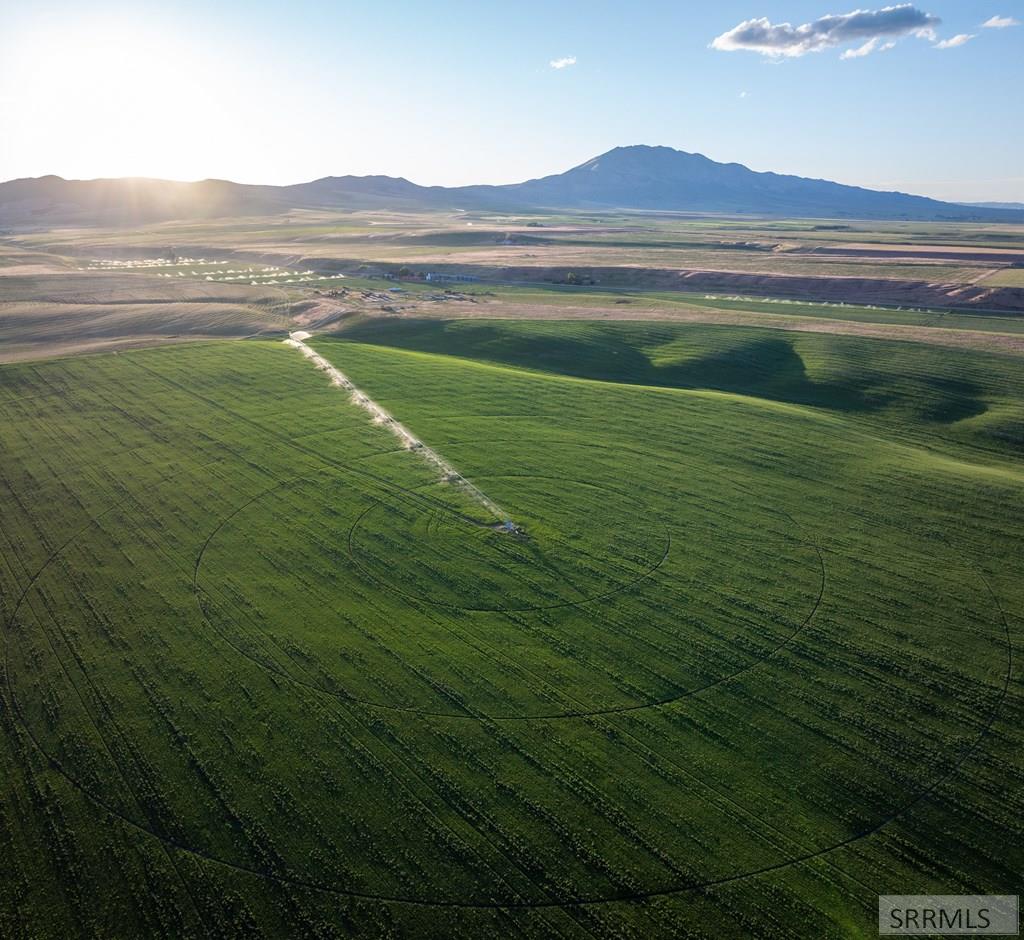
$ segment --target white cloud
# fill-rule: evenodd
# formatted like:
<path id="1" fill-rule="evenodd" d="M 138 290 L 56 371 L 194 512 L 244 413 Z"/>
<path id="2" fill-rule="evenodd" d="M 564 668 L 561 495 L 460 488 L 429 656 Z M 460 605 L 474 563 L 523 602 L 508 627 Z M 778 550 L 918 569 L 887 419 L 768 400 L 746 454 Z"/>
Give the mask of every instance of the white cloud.
<path id="1" fill-rule="evenodd" d="M 840 60 L 846 60 L 863 57 L 868 55 L 875 51 L 882 52 L 893 49 L 896 45 L 896 41 L 889 41 L 879 44 L 879 39 L 876 37 L 869 40 L 860 47 L 845 50 L 840 56 Z"/>
<path id="2" fill-rule="evenodd" d="M 572 66 L 576 64 L 577 60 L 575 56 L 569 56 L 551 60 L 549 64 L 552 69 L 560 70 Z"/>
<path id="3" fill-rule="evenodd" d="M 934 48 L 941 49 L 946 49 L 961 46 L 974 38 L 974 34 L 959 34 L 947 39 L 935 43 Z"/>
<path id="4" fill-rule="evenodd" d="M 938 17 L 920 10 L 909 3 L 873 10 L 857 10 L 844 14 L 830 14 L 796 27 L 789 23 L 772 24 L 766 17 L 747 20 L 714 39 L 710 47 L 722 51 L 751 51 L 774 58 L 801 56 L 850 42 L 861 42 L 860 50 L 873 40 L 910 34 L 933 38 L 932 28 L 941 22 Z M 868 55 L 873 49 L 872 47 L 858 55 Z"/>
<path id="5" fill-rule="evenodd" d="M 869 55 L 876 47 L 878 43 L 878 37 L 873 37 L 865 42 L 862 46 L 852 49 L 848 49 L 843 52 L 840 57 L 843 60 L 845 60 L 862 57 Z"/>
<path id="6" fill-rule="evenodd" d="M 1009 16 L 1005 16 L 994 15 L 981 24 L 982 28 L 987 28 L 1002 29 L 1021 25 L 1021 21 Z"/>
<path id="7" fill-rule="evenodd" d="M 749 92 L 745 90 L 740 92 L 738 97 L 741 99 L 745 99 L 749 96 Z"/>

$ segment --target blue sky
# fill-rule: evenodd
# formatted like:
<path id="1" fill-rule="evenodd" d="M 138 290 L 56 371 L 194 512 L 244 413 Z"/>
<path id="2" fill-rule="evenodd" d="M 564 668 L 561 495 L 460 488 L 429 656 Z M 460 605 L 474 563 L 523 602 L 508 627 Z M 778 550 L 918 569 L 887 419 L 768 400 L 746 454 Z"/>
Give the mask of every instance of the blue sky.
<path id="1" fill-rule="evenodd" d="M 69 177 L 143 175 L 187 179 L 222 177 L 247 182 L 286 183 L 345 173 L 401 175 L 426 185 L 514 181 L 564 170 L 614 146 L 635 143 L 663 144 L 748 166 L 954 199 L 1024 201 L 1024 26 L 982 27 L 991 17 L 1024 21 L 1022 2 L 923 2 L 912 5 L 920 15 L 940 19 L 927 37 L 885 34 L 862 56 L 842 58 L 843 51 L 863 49 L 867 35 L 800 55 L 772 55 L 750 48 L 716 49 L 710 43 L 749 19 L 796 26 L 857 9 L 857 2 L 761 0 L 749 3 L 461 2 L 189 2 L 38 2 L 0 5 L 0 179 L 54 173 Z"/>

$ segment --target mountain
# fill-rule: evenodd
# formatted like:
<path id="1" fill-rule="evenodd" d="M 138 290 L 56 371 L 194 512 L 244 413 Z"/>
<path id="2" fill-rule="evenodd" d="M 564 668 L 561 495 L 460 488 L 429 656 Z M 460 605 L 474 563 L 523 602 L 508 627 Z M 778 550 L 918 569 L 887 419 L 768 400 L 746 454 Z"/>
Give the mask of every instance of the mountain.
<path id="1" fill-rule="evenodd" d="M 63 179 L 57 175 L 35 178 L 19 179 L 0 184 L 0 225 L 21 224 L 52 225 L 105 225 L 116 226 L 175 219 L 204 218 L 279 212 L 288 209 L 287 201 L 277 196 L 278 187 L 246 186 L 228 181 L 212 180 L 191 183 L 139 178 L 101 179 L 84 181 Z"/>
<path id="2" fill-rule="evenodd" d="M 699 154 L 692 154 L 665 147 L 639 145 L 616 148 L 563 173 L 511 186 L 487 188 L 499 203 L 508 199 L 513 204 L 575 208 L 629 208 L 655 210 L 766 214 L 797 217 L 858 218 L 962 219 L 995 218 L 987 208 L 969 207 L 896 192 L 882 192 L 816 179 L 754 171 L 738 163 L 719 163 Z"/>
<path id="3" fill-rule="evenodd" d="M 752 170 L 738 163 L 719 163 L 704 156 L 658 146 L 619 147 L 562 173 L 515 184 L 489 186 L 423 187 L 404 179 L 384 176 L 330 177 L 291 186 L 255 186 L 216 180 L 188 183 L 146 179 L 71 181 L 54 176 L 0 183 L 0 225 L 127 225 L 164 220 L 274 214 L 297 208 L 346 210 L 365 209 L 491 209 L 509 211 L 536 209 L 631 209 L 799 217 L 1024 222 L 1024 211 L 1012 207 L 953 204 L 898 192 L 882 192 L 821 180 Z"/>
<path id="4" fill-rule="evenodd" d="M 441 187 L 424 187 L 402 178 L 375 175 L 359 177 L 354 176 L 328 177 L 305 183 L 281 188 L 287 193 L 287 198 L 295 207 L 356 209 L 373 208 L 450 208 L 453 201 L 452 193 L 458 191 Z"/>

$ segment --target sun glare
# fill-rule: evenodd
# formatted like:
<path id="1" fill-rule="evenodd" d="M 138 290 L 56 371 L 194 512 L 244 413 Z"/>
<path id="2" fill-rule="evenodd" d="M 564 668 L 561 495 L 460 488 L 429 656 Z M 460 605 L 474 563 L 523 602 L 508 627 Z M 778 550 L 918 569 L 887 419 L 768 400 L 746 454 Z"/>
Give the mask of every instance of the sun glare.
<path id="1" fill-rule="evenodd" d="M 186 178 L 203 177 L 203 145 L 225 133 L 223 92 L 231 77 L 223 59 L 179 34 L 162 31 L 150 25 L 112 20 L 99 22 L 51 24 L 21 44 L 15 61 L 6 71 L 16 87 L 32 89 L 31 106 L 19 104 L 16 96 L 9 117 L 9 128 L 33 138 L 40 153 L 59 154 L 74 150 L 78 166 L 89 167 L 93 176 L 141 175 Z"/>

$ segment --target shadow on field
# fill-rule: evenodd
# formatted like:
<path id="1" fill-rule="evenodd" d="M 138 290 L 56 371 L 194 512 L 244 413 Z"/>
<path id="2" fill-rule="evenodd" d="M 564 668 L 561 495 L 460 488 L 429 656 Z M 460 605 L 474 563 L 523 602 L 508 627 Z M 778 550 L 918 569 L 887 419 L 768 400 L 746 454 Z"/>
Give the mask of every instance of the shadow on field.
<path id="1" fill-rule="evenodd" d="M 598 380 L 666 387 L 716 390 L 847 412 L 871 412 L 894 406 L 911 408 L 916 419 L 947 424 L 986 412 L 982 388 L 965 378 L 937 375 L 893 378 L 873 368 L 871 356 L 858 351 L 867 347 L 835 343 L 832 337 L 766 336 L 763 330 L 680 327 L 664 324 L 548 324 L 480 321 L 388 320 L 356 322 L 339 336 L 344 340 L 468 358 Z M 806 363 L 798 345 L 820 344 L 827 352 Z"/>
<path id="2" fill-rule="evenodd" d="M 863 338 L 726 326 L 643 322 L 472 320 L 370 318 L 356 321 L 334 337 L 344 341 L 444 355 L 588 379 L 673 388 L 715 390 L 853 415 L 874 415 L 910 432 L 939 433 L 946 439 L 1001 452 L 1024 454 L 1024 409 L 1017 403 L 1024 394 L 1024 371 L 1009 357 Z"/>

